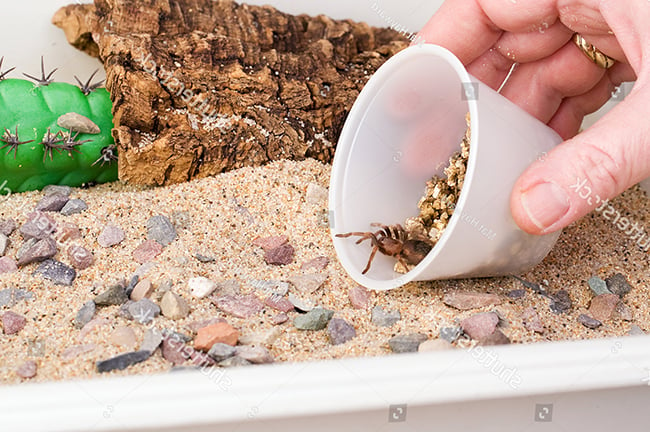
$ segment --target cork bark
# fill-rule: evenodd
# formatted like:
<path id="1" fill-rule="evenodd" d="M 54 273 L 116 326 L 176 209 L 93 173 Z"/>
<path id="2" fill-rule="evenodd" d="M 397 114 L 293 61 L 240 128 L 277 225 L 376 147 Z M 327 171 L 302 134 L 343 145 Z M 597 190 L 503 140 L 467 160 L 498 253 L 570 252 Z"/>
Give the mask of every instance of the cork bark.
<path id="1" fill-rule="evenodd" d="M 106 88 L 111 92 L 115 125 L 114 136 L 118 145 L 120 179 L 132 183 L 158 185 L 181 182 L 246 166 L 256 166 L 284 158 L 299 160 L 309 157 L 330 163 L 345 119 L 354 101 L 369 78 L 388 58 L 407 46 L 408 41 L 396 32 L 346 20 L 334 20 L 324 16 L 288 15 L 268 6 L 259 7 L 221 0 L 96 0 L 94 5 L 71 5 L 58 10 L 52 21 L 64 30 L 71 45 L 100 58 L 107 72 Z"/>

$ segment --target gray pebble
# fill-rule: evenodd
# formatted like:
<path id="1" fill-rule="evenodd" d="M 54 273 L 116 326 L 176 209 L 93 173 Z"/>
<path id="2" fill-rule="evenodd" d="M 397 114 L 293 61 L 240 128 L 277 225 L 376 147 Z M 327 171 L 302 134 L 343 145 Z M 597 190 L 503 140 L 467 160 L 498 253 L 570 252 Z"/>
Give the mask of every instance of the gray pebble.
<path id="1" fill-rule="evenodd" d="M 110 286 L 102 293 L 95 297 L 94 301 L 97 306 L 102 306 L 121 305 L 127 302 L 128 298 L 126 294 L 124 285 L 120 284 L 115 284 Z"/>
<path id="2" fill-rule="evenodd" d="M 288 244 L 284 244 L 270 250 L 266 250 L 264 258 L 267 264 L 274 265 L 288 265 L 292 263 L 294 259 L 295 254 L 295 250 L 292 245 Z"/>
<path id="3" fill-rule="evenodd" d="M 389 327 L 393 325 L 398 322 L 401 318 L 401 313 L 397 310 L 392 310 L 388 311 L 384 310 L 381 306 L 376 306 L 372 309 L 371 316 L 371 320 L 374 325 L 385 327 Z"/>
<path id="4" fill-rule="evenodd" d="M 134 274 L 131 278 L 125 289 L 126 294 L 129 298 L 130 297 L 135 287 L 138 283 L 140 279 L 140 277 L 138 274 Z"/>
<path id="5" fill-rule="evenodd" d="M 142 324 L 149 324 L 152 320 L 160 315 L 161 311 L 160 307 L 148 298 L 144 298 L 138 301 L 130 303 L 127 307 L 128 312 L 134 320 Z"/>
<path id="6" fill-rule="evenodd" d="M 471 339 L 480 340 L 489 336 L 494 332 L 499 322 L 499 316 L 493 312 L 484 312 L 475 314 L 461 320 L 460 324 L 465 334 L 467 334 Z"/>
<path id="7" fill-rule="evenodd" d="M 417 352 L 420 344 L 426 341 L 428 338 L 426 335 L 418 333 L 412 333 L 410 334 L 398 335 L 392 338 L 388 342 L 389 346 L 394 353 L 404 353 Z"/>
<path id="8" fill-rule="evenodd" d="M 226 368 L 233 367 L 247 366 L 252 364 L 251 362 L 242 358 L 238 356 L 234 356 L 226 359 L 218 363 L 218 366 Z"/>
<path id="9" fill-rule="evenodd" d="M 72 188 L 70 186 L 60 185 L 48 185 L 43 188 L 42 192 L 47 196 L 47 195 L 58 194 L 66 196 L 68 196 L 72 193 Z"/>
<path id="10" fill-rule="evenodd" d="M 615 294 L 622 298 L 626 294 L 631 291 L 632 288 L 627 279 L 623 274 L 618 273 L 606 279 L 607 287 L 611 293 Z"/>
<path id="11" fill-rule="evenodd" d="M 300 330 L 311 330 L 315 331 L 324 329 L 335 313 L 333 311 L 321 308 L 316 308 L 305 314 L 296 317 L 293 322 L 295 327 Z"/>
<path id="12" fill-rule="evenodd" d="M 154 240 L 164 246 L 167 246 L 177 238 L 177 232 L 169 218 L 163 215 L 157 215 L 152 217 L 147 221 L 148 237 L 149 240 Z"/>
<path id="13" fill-rule="evenodd" d="M 96 365 L 97 371 L 100 373 L 108 372 L 116 370 L 123 370 L 130 366 L 147 360 L 152 353 L 148 351 L 136 351 L 119 355 L 109 359 L 97 362 Z"/>
<path id="14" fill-rule="evenodd" d="M 289 283 L 287 282 L 275 280 L 251 280 L 250 285 L 261 291 L 267 295 L 276 294 L 274 295 L 283 296 L 287 294 L 289 289 Z"/>
<path id="15" fill-rule="evenodd" d="M 644 330 L 642 329 L 637 325 L 632 325 L 627 333 L 630 336 L 637 336 L 644 335 L 646 334 Z"/>
<path id="16" fill-rule="evenodd" d="M 454 327 L 444 327 L 440 329 L 440 338 L 450 343 L 454 343 L 460 337 L 463 332 L 462 328 L 459 325 Z"/>
<path id="17" fill-rule="evenodd" d="M 307 298 L 302 298 L 297 296 L 292 293 L 289 293 L 288 298 L 289 302 L 298 310 L 304 312 L 308 312 L 312 310 L 316 307 L 316 303 L 312 300 Z"/>
<path id="18" fill-rule="evenodd" d="M 43 212 L 32 212 L 28 217 L 24 224 L 20 225 L 19 231 L 23 237 L 27 240 L 31 238 L 42 239 L 49 237 L 53 234 L 56 229 L 56 221 L 50 216 Z"/>
<path id="19" fill-rule="evenodd" d="M 0 274 L 17 272 L 18 268 L 16 262 L 13 258 L 6 256 L 2 257 L 0 257 Z"/>
<path id="20" fill-rule="evenodd" d="M 42 277 L 51 281 L 57 285 L 71 286 L 76 278 L 76 272 L 73 268 L 53 259 L 48 259 L 40 264 L 34 273 L 35 275 L 39 273 Z"/>
<path id="21" fill-rule="evenodd" d="M 140 347 L 140 351 L 147 351 L 152 353 L 159 347 L 162 342 L 163 338 L 161 331 L 155 328 L 148 328 L 145 332 L 143 337 L 143 341 Z"/>
<path id="22" fill-rule="evenodd" d="M 68 130 L 85 134 L 97 134 L 101 133 L 100 127 L 89 118 L 80 114 L 73 112 L 69 112 L 58 117 L 57 121 L 57 125 Z"/>
<path id="23" fill-rule="evenodd" d="M 215 343 L 208 352 L 208 356 L 209 356 L 216 361 L 220 362 L 235 355 L 236 349 L 232 346 L 227 344 L 221 343 Z"/>
<path id="24" fill-rule="evenodd" d="M 503 345 L 511 343 L 510 339 L 499 329 L 496 329 L 493 333 L 483 338 L 479 341 L 479 345 L 484 346 Z"/>
<path id="25" fill-rule="evenodd" d="M 328 277 L 328 274 L 316 273 L 311 273 L 313 274 L 296 275 L 289 277 L 288 281 L 295 286 L 298 291 L 304 294 L 311 294 L 320 288 Z"/>
<path id="26" fill-rule="evenodd" d="M 604 294 L 608 294 L 611 293 L 607 287 L 606 281 L 597 276 L 593 276 L 588 280 L 588 284 L 590 288 L 596 296 Z"/>
<path id="27" fill-rule="evenodd" d="M 22 315 L 16 313 L 12 311 L 8 311 L 0 316 L 0 321 L 2 321 L 2 325 L 4 334 L 9 335 L 15 334 L 19 332 L 25 327 L 27 323 L 27 319 Z"/>
<path id="28" fill-rule="evenodd" d="M 55 193 L 53 194 L 44 196 L 36 205 L 35 210 L 39 211 L 50 212 L 59 212 L 65 205 L 69 201 L 69 197 L 65 195 Z"/>
<path id="29" fill-rule="evenodd" d="M 120 243 L 125 239 L 125 234 L 123 230 L 119 227 L 112 225 L 107 225 L 99 235 L 97 240 L 100 245 L 101 246 L 106 248 L 111 247 Z"/>
<path id="30" fill-rule="evenodd" d="M 266 364 L 273 363 L 274 359 L 271 353 L 265 348 L 260 346 L 242 345 L 235 347 L 235 354 L 236 356 L 248 361 L 253 364 Z"/>
<path id="31" fill-rule="evenodd" d="M 3 219 L 5 220 L 0 220 L 0 233 L 4 234 L 6 236 L 10 236 L 16 228 L 17 227 L 16 222 L 12 219 Z"/>
<path id="32" fill-rule="evenodd" d="M 241 295 L 229 296 L 230 295 L 222 296 L 214 296 L 211 300 L 219 309 L 228 314 L 235 316 L 235 317 L 247 319 L 261 312 L 265 305 L 253 294 L 244 295 L 240 294 Z"/>
<path id="33" fill-rule="evenodd" d="M 156 263 L 152 262 L 147 262 L 145 263 L 140 265 L 133 274 L 132 277 L 136 276 L 140 278 L 143 278 L 147 273 L 148 272 L 156 267 Z"/>
<path id="34" fill-rule="evenodd" d="M 35 238 L 28 238 L 30 239 L 26 239 L 23 243 L 18 249 L 16 253 L 16 259 L 18 260 L 31 248 L 36 244 L 39 240 Z"/>
<path id="35" fill-rule="evenodd" d="M 163 338 L 170 339 L 175 341 L 179 341 L 183 343 L 189 343 L 193 338 L 186 334 L 169 329 L 163 329 L 162 332 Z"/>
<path id="36" fill-rule="evenodd" d="M 74 328 L 80 329 L 93 319 L 96 309 L 96 305 L 93 300 L 88 301 L 79 309 L 73 322 Z"/>
<path id="37" fill-rule="evenodd" d="M 577 321 L 586 327 L 591 329 L 595 329 L 601 326 L 602 325 L 601 321 L 591 317 L 591 316 L 584 314 L 580 314 Z"/>
<path id="38" fill-rule="evenodd" d="M 24 245 L 28 245 L 24 251 L 23 248 L 19 251 L 20 255 L 17 262 L 17 266 L 24 266 L 31 263 L 43 261 L 56 255 L 58 250 L 56 241 L 50 238 L 43 238 L 45 239 L 34 241 L 29 239 Z"/>
<path id="39" fill-rule="evenodd" d="M 70 199 L 63 207 L 60 212 L 62 214 L 66 216 L 71 216 L 69 215 L 81 213 L 86 210 L 87 210 L 88 206 L 87 206 L 86 202 L 80 199 Z"/>
<path id="40" fill-rule="evenodd" d="M 5 253 L 9 243 L 9 239 L 5 234 L 1 233 L 0 234 L 0 258 L 2 255 L 3 257 Z"/>
<path id="41" fill-rule="evenodd" d="M 216 258 L 199 253 L 195 253 L 194 256 L 195 259 L 202 263 L 210 263 L 216 261 Z"/>
<path id="42" fill-rule="evenodd" d="M 16 370 L 16 374 L 22 378 L 29 379 L 34 377 L 37 373 L 37 365 L 36 361 L 32 360 L 28 360 L 20 365 Z"/>
<path id="43" fill-rule="evenodd" d="M 552 302 L 550 308 L 554 313 L 559 314 L 565 313 L 571 310 L 572 304 L 571 300 L 567 291 L 565 290 L 560 290 L 551 296 Z"/>
<path id="44" fill-rule="evenodd" d="M 519 299 L 525 297 L 526 293 L 526 290 L 522 289 L 516 289 L 509 291 L 506 295 L 507 297 L 513 299 Z"/>
<path id="45" fill-rule="evenodd" d="M 470 310 L 490 306 L 498 305 L 504 300 L 498 295 L 489 293 L 473 291 L 459 291 L 455 290 L 444 295 L 443 300 L 445 304 L 460 310 Z"/>
<path id="46" fill-rule="evenodd" d="M 512 276 L 516 279 L 523 285 L 527 288 L 532 290 L 536 293 L 540 294 L 544 294 L 545 293 L 545 289 L 541 287 L 541 285 L 523 279 L 517 276 Z"/>
<path id="47" fill-rule="evenodd" d="M 71 246 L 68 250 L 68 257 L 71 263 L 76 269 L 83 270 L 91 266 L 94 262 L 94 257 L 91 251 L 77 244 Z"/>
<path id="48" fill-rule="evenodd" d="M 333 345 L 337 345 L 342 344 L 356 337 L 356 331 L 354 327 L 346 321 L 342 319 L 338 318 L 332 318 L 328 324 L 327 329 L 328 334 L 330 341 Z"/>
<path id="49" fill-rule="evenodd" d="M 220 295 L 230 295 L 232 296 L 239 295 L 241 291 L 241 287 L 239 282 L 235 279 L 231 279 L 220 282 L 217 282 L 217 287 L 215 291 Z"/>
<path id="50" fill-rule="evenodd" d="M 35 297 L 32 292 L 27 290 L 14 288 L 8 288 L 6 289 L 0 290 L 0 307 L 6 307 L 10 308 L 14 306 L 19 302 L 23 300 L 31 300 Z"/>

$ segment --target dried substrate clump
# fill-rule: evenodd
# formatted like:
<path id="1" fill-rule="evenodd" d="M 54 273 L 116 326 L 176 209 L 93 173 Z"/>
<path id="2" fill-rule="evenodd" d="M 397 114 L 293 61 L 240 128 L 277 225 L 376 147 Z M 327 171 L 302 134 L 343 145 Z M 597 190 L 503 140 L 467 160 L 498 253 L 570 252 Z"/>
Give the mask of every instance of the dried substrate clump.
<path id="1" fill-rule="evenodd" d="M 433 246 L 440 239 L 453 213 L 464 183 L 468 160 L 471 135 L 469 112 L 466 116 L 467 130 L 460 144 L 460 151 L 455 152 L 450 158 L 449 164 L 444 171 L 445 177 L 434 176 L 426 184 L 424 194 L 417 205 L 420 210 L 420 215 L 406 219 L 404 226 L 410 238 L 428 238 Z M 407 271 L 401 264 L 397 262 L 395 270 L 401 272 Z"/>

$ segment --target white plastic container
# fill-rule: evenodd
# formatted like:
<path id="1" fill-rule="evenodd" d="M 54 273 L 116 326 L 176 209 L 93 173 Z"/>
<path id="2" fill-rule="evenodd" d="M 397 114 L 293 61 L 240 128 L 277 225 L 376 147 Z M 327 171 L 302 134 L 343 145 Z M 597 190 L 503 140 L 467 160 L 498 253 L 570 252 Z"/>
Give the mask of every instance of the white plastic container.
<path id="1" fill-rule="evenodd" d="M 248 367 L 217 372 L 182 372 L 152 376 L 139 376 L 0 387 L 0 431 L 41 432 L 54 431 L 189 432 L 228 431 L 238 432 L 421 431 L 497 431 L 501 432 L 586 430 L 596 432 L 622 429 L 633 432 L 647 431 L 650 396 L 650 342 L 647 337 L 639 337 L 501 347 L 468 351 L 458 350 L 425 354 Z M 67 67 L 61 71 L 66 80 L 92 72 L 99 64 L 68 46 L 59 30 L 50 28 L 50 15 L 67 0 L 29 0 L 6 7 L 0 38 L 8 64 L 24 71 L 38 72 L 40 54 L 51 55 Z M 380 23 L 369 1 L 366 8 L 341 0 L 304 3 L 304 12 L 330 14 Z M 422 23 L 431 13 L 422 11 L 438 3 L 415 0 L 387 3 L 395 19 Z M 296 7 L 296 2 L 268 0 L 271 4 Z M 30 38 L 20 32 L 28 21 Z"/>
<path id="2" fill-rule="evenodd" d="M 352 278 L 362 285 L 375 290 L 392 289 L 411 281 L 514 274 L 523 273 L 541 261 L 551 249 L 561 232 L 540 236 L 528 235 L 515 224 L 510 212 L 510 194 L 516 180 L 530 164 L 562 141 L 554 131 L 490 88 L 469 75 L 461 63 L 450 51 L 437 46 L 420 44 L 408 48 L 387 61 L 374 75 L 360 94 L 347 119 L 338 144 L 332 170 L 330 190 L 330 219 L 334 243 L 339 259 Z M 424 185 L 434 174 L 441 175 L 452 154 L 460 149 L 460 142 L 467 128 L 465 118 L 468 111 L 471 119 L 471 144 L 465 181 L 453 215 L 443 235 L 430 253 L 411 271 L 404 275 L 394 272 L 395 258 L 377 253 L 368 272 L 363 274 L 372 246 L 369 240 L 359 246 L 353 238 L 336 238 L 339 233 L 373 231 L 371 223 L 398 224 L 419 213 L 417 204 L 424 191 Z"/>

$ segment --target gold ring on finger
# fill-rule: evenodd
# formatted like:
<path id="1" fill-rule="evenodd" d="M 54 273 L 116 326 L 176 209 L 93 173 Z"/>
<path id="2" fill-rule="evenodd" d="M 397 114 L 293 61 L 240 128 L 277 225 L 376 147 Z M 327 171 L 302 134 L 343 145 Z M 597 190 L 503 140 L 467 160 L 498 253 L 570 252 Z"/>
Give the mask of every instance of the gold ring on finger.
<path id="1" fill-rule="evenodd" d="M 608 56 L 602 52 L 593 45 L 587 42 L 584 37 L 577 33 L 575 33 L 573 37 L 573 41 L 580 50 L 591 60 L 598 66 L 604 69 L 608 69 L 615 64 L 616 60 Z"/>

